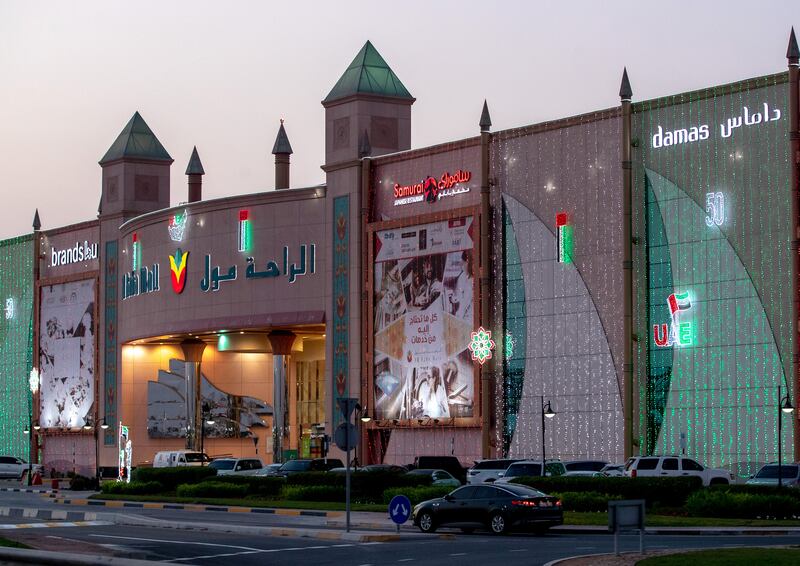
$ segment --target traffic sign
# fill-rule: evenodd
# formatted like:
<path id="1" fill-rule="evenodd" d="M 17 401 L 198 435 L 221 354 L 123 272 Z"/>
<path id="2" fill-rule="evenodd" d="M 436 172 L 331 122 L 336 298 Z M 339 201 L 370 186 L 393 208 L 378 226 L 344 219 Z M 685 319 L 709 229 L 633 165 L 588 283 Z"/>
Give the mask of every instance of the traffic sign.
<path id="1" fill-rule="evenodd" d="M 398 525 L 405 523 L 410 517 L 412 508 L 409 498 L 403 495 L 398 495 L 393 497 L 389 505 L 389 514 L 392 521 Z"/>
<path id="2" fill-rule="evenodd" d="M 356 426 L 351 423 L 342 423 L 334 430 L 334 442 L 340 449 L 345 451 L 352 450 L 358 445 L 358 435 Z"/>

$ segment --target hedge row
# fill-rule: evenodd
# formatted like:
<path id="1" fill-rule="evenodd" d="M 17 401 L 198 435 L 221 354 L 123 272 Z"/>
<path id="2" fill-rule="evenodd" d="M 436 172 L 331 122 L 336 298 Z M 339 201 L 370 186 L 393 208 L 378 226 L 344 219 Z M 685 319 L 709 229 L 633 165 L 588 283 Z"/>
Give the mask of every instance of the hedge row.
<path id="1" fill-rule="evenodd" d="M 588 512 L 606 512 L 608 508 L 608 502 L 614 500 L 621 500 L 623 496 L 615 495 L 611 495 L 593 491 L 589 492 L 555 492 L 550 495 L 558 498 L 562 503 L 562 509 L 565 511 Z"/>
<path id="2" fill-rule="evenodd" d="M 800 517 L 800 501 L 796 496 L 787 494 L 774 492 L 770 495 L 765 495 L 718 490 L 701 490 L 691 495 L 686 504 L 686 508 L 690 516 L 715 517 L 724 517 L 750 519 L 788 519 Z"/>
<path id="3" fill-rule="evenodd" d="M 449 486 L 422 486 L 414 488 L 391 488 L 384 490 L 382 498 L 384 503 L 388 504 L 395 495 L 406 495 L 413 505 L 427 500 L 442 497 L 454 490 Z"/>
<path id="4" fill-rule="evenodd" d="M 424 486 L 430 486 L 431 478 L 417 475 L 407 475 L 403 473 L 383 472 L 359 472 L 351 474 L 351 498 L 356 501 L 367 502 L 382 502 L 384 491 L 389 488 L 411 489 Z M 345 475 L 325 472 L 309 472 L 290 475 L 285 480 L 286 486 L 327 486 L 339 488 L 344 495 L 346 479 Z"/>
<path id="5" fill-rule="evenodd" d="M 205 481 L 195 484 L 187 484 L 179 485 L 176 490 L 179 497 L 207 497 L 230 498 L 243 498 L 247 493 L 248 485 L 237 485 L 229 482 L 217 481 Z"/>
<path id="6" fill-rule="evenodd" d="M 216 469 L 200 466 L 186 466 L 184 467 L 176 467 L 154 468 L 147 467 L 137 468 L 132 475 L 132 480 L 144 482 L 153 481 L 158 482 L 163 485 L 164 491 L 171 492 L 175 491 L 179 485 L 186 484 L 199 483 L 211 477 L 216 476 Z"/>
<path id="7" fill-rule="evenodd" d="M 282 495 L 285 500 L 294 501 L 313 501 L 336 502 L 343 502 L 345 499 L 345 488 L 340 486 L 324 485 L 304 485 L 292 486 L 286 485 L 282 491 Z M 351 499 L 356 500 L 351 493 Z"/>
<path id="8" fill-rule="evenodd" d="M 515 482 L 533 487 L 548 494 L 574 492 L 579 493 L 594 492 L 607 495 L 612 498 L 623 499 L 644 499 L 648 507 L 655 505 L 674 507 L 684 505 L 690 495 L 703 488 L 701 478 L 695 477 L 663 478 L 634 478 L 612 477 L 605 478 L 587 477 L 560 477 L 535 477 L 517 478 Z"/>

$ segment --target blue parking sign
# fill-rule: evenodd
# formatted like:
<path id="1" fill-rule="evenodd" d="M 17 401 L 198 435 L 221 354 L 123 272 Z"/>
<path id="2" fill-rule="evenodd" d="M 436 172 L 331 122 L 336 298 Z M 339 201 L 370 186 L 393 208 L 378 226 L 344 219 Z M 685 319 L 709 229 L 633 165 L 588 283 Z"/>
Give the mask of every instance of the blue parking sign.
<path id="1" fill-rule="evenodd" d="M 392 521 L 398 525 L 405 523 L 410 517 L 412 508 L 409 498 L 403 495 L 398 495 L 393 497 L 389 505 L 389 514 Z"/>

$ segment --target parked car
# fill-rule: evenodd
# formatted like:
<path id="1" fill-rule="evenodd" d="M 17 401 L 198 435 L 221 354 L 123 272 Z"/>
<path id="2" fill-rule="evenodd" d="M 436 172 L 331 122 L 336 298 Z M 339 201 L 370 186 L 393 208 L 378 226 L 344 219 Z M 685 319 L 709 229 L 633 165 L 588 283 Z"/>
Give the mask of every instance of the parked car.
<path id="1" fill-rule="evenodd" d="M 723 484 L 731 484 L 734 480 L 734 476 L 730 471 L 723 469 L 707 468 L 693 459 L 681 456 L 636 456 L 628 459 L 625 465 L 625 474 L 630 477 L 700 477 L 704 486 Z"/>
<path id="2" fill-rule="evenodd" d="M 514 481 L 517 477 L 526 477 L 531 476 L 533 477 L 542 476 L 542 465 L 541 461 L 532 461 L 528 460 L 516 462 L 510 465 L 506 471 L 501 473 L 499 478 L 495 481 L 495 484 L 507 484 Z M 555 460 L 547 460 L 545 468 L 545 472 L 546 476 L 560 476 L 565 474 L 566 470 L 562 462 Z"/>
<path id="3" fill-rule="evenodd" d="M 431 477 L 431 485 L 442 486 L 458 487 L 462 485 L 460 481 L 447 471 L 439 469 L 416 469 L 408 472 L 408 475 L 423 476 Z"/>
<path id="4" fill-rule="evenodd" d="M 152 463 L 154 468 L 167 467 L 190 466 L 199 466 L 211 462 L 210 458 L 205 454 L 200 452 L 188 450 L 177 450 L 173 451 L 163 451 L 157 452 Z"/>
<path id="5" fill-rule="evenodd" d="M 24 459 L 11 456 L 0 456 L 0 477 L 21 479 L 24 474 L 30 471 L 31 475 L 37 472 L 42 473 L 42 466 L 38 464 L 30 464 Z"/>
<path id="6" fill-rule="evenodd" d="M 606 466 L 609 462 L 597 460 L 577 460 L 564 462 L 564 466 L 566 470 L 565 476 L 574 476 L 592 477 Z"/>
<path id="7" fill-rule="evenodd" d="M 789 487 L 800 487 L 800 463 L 789 463 L 781 464 L 779 473 L 779 467 L 777 463 L 770 463 L 761 467 L 756 474 L 745 482 L 749 485 L 763 485 L 778 486 L 779 474 L 781 479 L 781 485 Z"/>
<path id="8" fill-rule="evenodd" d="M 501 473 L 505 471 L 511 464 L 520 460 L 516 459 L 487 459 L 485 460 L 478 460 L 467 472 L 467 484 L 477 484 L 485 482 L 493 482 L 500 477 Z"/>
<path id="9" fill-rule="evenodd" d="M 277 476 L 279 471 L 283 464 L 281 463 L 272 463 L 266 465 L 255 473 L 254 475 L 259 476 L 273 476 L 271 477 Z"/>
<path id="10" fill-rule="evenodd" d="M 217 469 L 217 476 L 234 475 L 255 475 L 259 470 L 263 468 L 263 462 L 258 458 L 243 458 L 239 459 L 233 458 L 220 458 L 212 461 L 207 467 Z"/>
<path id="11" fill-rule="evenodd" d="M 595 477 L 625 477 L 625 464 L 608 464 L 599 471 L 595 473 Z"/>
<path id="12" fill-rule="evenodd" d="M 484 485 L 468 485 L 457 489 L 443 497 L 422 502 L 414 507 L 412 514 L 413 522 L 422 532 L 431 533 L 441 526 L 455 526 L 466 532 L 471 532 L 477 527 L 485 527 L 495 534 L 502 534 L 516 526 L 531 527 L 535 530 L 540 531 L 563 523 L 563 511 L 559 500 L 527 486 L 510 484 L 504 485 Z"/>
<path id="13" fill-rule="evenodd" d="M 447 471 L 454 477 L 459 480 L 462 484 L 466 482 L 466 470 L 461 464 L 457 457 L 453 456 L 419 456 L 415 458 L 413 465 L 409 468 L 416 469 L 439 469 Z"/>
<path id="14" fill-rule="evenodd" d="M 340 459 L 326 458 L 328 459 L 319 458 L 314 459 L 300 459 L 290 460 L 282 465 L 276 474 L 283 477 L 297 473 L 319 471 L 328 471 L 334 468 L 344 467 L 343 463 Z"/>

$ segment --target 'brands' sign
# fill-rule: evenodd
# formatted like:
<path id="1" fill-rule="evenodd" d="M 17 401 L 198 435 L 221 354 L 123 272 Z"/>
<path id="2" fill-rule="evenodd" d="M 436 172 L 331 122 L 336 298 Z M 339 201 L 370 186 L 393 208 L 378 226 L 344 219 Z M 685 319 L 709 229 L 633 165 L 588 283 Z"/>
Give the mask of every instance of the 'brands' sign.
<path id="1" fill-rule="evenodd" d="M 98 255 L 98 244 L 85 241 L 83 243 L 77 242 L 70 248 L 59 250 L 54 247 L 51 250 L 51 267 L 55 267 L 97 259 Z"/>

